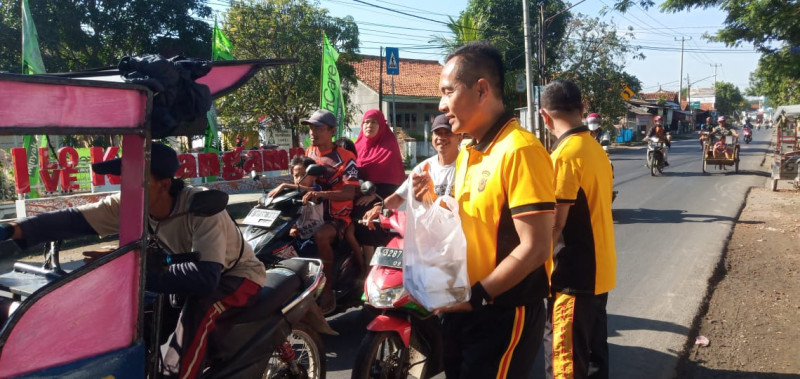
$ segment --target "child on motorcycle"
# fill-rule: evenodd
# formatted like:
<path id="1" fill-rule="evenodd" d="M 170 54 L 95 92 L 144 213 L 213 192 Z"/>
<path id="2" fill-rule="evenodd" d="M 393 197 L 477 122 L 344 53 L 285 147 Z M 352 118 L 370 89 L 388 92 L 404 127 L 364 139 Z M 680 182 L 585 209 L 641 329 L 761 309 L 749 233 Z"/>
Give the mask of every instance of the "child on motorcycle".
<path id="1" fill-rule="evenodd" d="M 303 205 L 300 212 L 300 216 L 297 221 L 291 228 L 289 234 L 296 239 L 295 247 L 302 257 L 307 255 L 302 253 L 313 249 L 313 242 L 312 238 L 317 229 L 324 223 L 324 211 L 322 203 L 316 203 L 310 202 Z M 321 187 L 315 183 L 318 177 L 313 175 L 306 175 L 306 169 L 312 164 L 316 162 L 311 158 L 303 156 L 295 156 L 290 163 L 294 184 L 284 183 L 281 184 L 269 192 L 268 196 L 274 197 L 287 189 L 294 189 L 302 191 L 320 191 Z"/>

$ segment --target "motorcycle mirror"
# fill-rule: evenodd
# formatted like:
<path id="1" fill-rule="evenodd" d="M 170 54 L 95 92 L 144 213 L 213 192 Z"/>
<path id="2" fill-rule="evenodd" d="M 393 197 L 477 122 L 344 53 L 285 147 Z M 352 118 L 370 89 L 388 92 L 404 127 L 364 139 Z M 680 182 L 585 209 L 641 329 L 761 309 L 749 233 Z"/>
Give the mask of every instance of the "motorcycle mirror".
<path id="1" fill-rule="evenodd" d="M 375 194 L 376 190 L 375 184 L 370 181 L 363 181 L 360 186 L 360 190 L 363 195 L 367 196 Z"/>
<path id="2" fill-rule="evenodd" d="M 258 171 L 253 170 L 251 171 L 250 172 L 250 178 L 255 181 L 260 181 L 261 177 L 261 175 L 256 172 Z"/>
<path id="3" fill-rule="evenodd" d="M 316 164 L 310 164 L 306 169 L 306 175 L 316 176 L 320 176 L 324 175 L 326 170 L 324 166 Z"/>
<path id="4" fill-rule="evenodd" d="M 187 213 L 202 217 L 206 217 L 214 215 L 226 209 L 229 197 L 227 193 L 217 190 L 207 190 L 196 193 L 189 198 L 187 202 Z"/>

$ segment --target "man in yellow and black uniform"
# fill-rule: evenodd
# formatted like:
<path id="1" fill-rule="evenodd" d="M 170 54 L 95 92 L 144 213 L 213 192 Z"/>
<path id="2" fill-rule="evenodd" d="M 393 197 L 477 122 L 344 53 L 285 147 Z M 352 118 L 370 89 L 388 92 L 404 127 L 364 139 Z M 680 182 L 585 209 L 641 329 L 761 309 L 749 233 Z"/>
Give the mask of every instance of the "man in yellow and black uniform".
<path id="1" fill-rule="evenodd" d="M 587 127 L 582 125 L 581 92 L 573 82 L 560 80 L 547 85 L 542 94 L 542 115 L 548 128 L 557 136 L 551 156 L 554 165 L 556 206 L 556 216 L 553 239 L 555 245 L 551 275 L 552 296 L 549 300 L 549 316 L 546 341 L 552 336 L 552 344 L 545 342 L 547 377 L 566 378 L 608 378 L 608 361 L 606 305 L 609 291 L 615 286 L 616 272 L 616 260 L 613 225 L 611 210 L 613 183 L 612 168 L 601 145 L 591 136 Z"/>
<path id="2" fill-rule="evenodd" d="M 551 254 L 551 241 L 555 200 L 553 187 L 552 164 L 545 149 L 533 135 L 521 128 L 518 122 L 505 112 L 502 100 L 504 72 L 500 52 L 484 42 L 476 42 L 465 45 L 448 56 L 440 78 L 441 101 L 439 109 L 449 117 L 454 133 L 470 133 L 476 140 L 460 153 L 456 161 L 455 190 L 462 226 L 467 239 L 467 260 L 469 277 L 472 285 L 470 301 L 441 310 L 443 326 L 445 371 L 448 378 L 528 378 L 541 342 L 546 314 L 543 300 L 549 292 L 544 264 Z"/>

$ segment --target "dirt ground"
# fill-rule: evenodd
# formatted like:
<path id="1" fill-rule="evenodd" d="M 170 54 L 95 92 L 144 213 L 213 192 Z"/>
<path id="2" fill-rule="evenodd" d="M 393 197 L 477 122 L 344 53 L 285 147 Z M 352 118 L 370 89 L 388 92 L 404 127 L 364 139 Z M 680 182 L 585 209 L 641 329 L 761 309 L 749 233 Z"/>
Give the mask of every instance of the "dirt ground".
<path id="1" fill-rule="evenodd" d="M 707 308 L 698 316 L 688 344 L 687 356 L 677 377 L 684 378 L 800 378 L 800 191 L 792 188 L 789 182 L 782 181 L 778 193 L 765 188 L 752 188 L 733 231 L 724 256 L 710 284 Z M 708 338 L 708 347 L 694 344 L 697 336 Z M 768 156 L 764 169 L 770 168 L 771 160 Z"/>

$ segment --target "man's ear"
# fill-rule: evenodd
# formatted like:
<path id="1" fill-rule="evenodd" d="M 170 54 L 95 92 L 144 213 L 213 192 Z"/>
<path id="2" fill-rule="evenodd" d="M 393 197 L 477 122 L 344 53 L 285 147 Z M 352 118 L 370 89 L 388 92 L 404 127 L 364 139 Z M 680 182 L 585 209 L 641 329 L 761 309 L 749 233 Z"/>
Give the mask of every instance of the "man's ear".
<path id="1" fill-rule="evenodd" d="M 475 85 L 481 100 L 483 99 L 490 94 L 491 88 L 491 86 L 489 82 L 484 78 L 479 78 Z"/>

